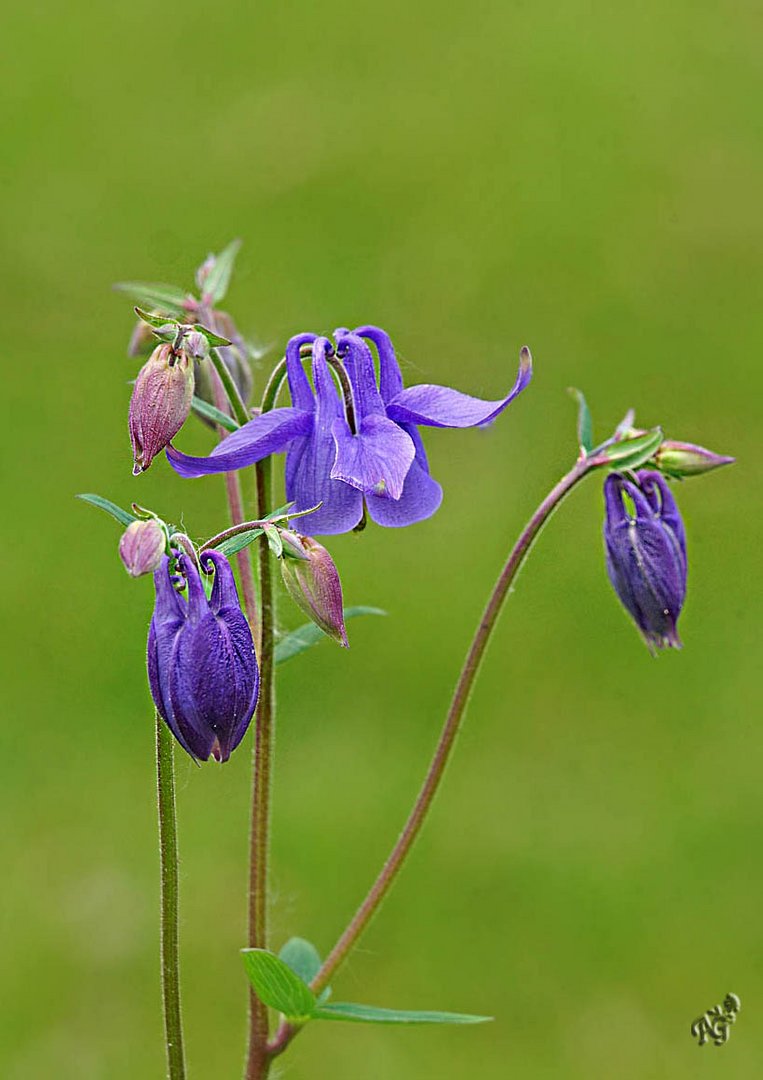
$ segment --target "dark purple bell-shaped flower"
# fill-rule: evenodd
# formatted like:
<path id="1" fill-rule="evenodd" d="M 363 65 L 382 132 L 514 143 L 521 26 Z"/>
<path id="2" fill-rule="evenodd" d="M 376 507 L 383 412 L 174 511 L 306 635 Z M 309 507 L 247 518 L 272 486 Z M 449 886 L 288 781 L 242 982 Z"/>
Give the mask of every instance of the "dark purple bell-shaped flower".
<path id="1" fill-rule="evenodd" d="M 194 759 L 226 761 L 244 736 L 254 712 L 259 688 L 259 674 L 251 631 L 241 610 L 233 574 L 227 559 L 218 552 L 210 551 L 200 555 L 203 569 L 214 568 L 214 581 L 208 601 L 195 563 L 185 554 L 178 558 L 179 567 L 187 582 L 188 600 L 175 590 L 169 559 L 165 556 L 154 576 L 156 600 L 148 638 L 147 661 L 150 688 L 156 708 L 182 746 Z"/>
<path id="2" fill-rule="evenodd" d="M 604 534 L 608 575 L 619 598 L 636 623 L 651 651 L 668 647 L 681 648 L 676 625 L 685 597 L 687 574 L 686 544 L 684 526 L 671 491 L 664 477 L 653 471 L 639 471 L 635 482 L 616 472 L 607 477 L 604 488 L 606 510 Z"/>

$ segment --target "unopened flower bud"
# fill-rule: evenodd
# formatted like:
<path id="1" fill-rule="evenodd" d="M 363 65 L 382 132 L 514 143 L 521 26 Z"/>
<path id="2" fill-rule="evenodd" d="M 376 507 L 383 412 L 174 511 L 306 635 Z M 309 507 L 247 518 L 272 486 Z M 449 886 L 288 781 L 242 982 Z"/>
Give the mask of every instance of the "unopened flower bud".
<path id="1" fill-rule="evenodd" d="M 207 338 L 203 333 L 194 330 L 187 334 L 183 340 L 183 350 L 191 357 L 195 360 L 204 360 L 209 354 L 209 344 Z"/>
<path id="2" fill-rule="evenodd" d="M 281 534 L 285 551 L 291 556 L 281 559 L 283 581 L 290 596 L 302 611 L 325 633 L 344 647 L 348 647 L 345 625 L 341 583 L 337 569 L 328 551 L 310 536 L 301 536 L 284 529 Z"/>
<path id="3" fill-rule="evenodd" d="M 705 473 L 735 461 L 733 457 L 716 454 L 700 446 L 680 441 L 664 440 L 654 457 L 654 462 L 663 473 L 679 478 Z"/>
<path id="4" fill-rule="evenodd" d="M 129 427 L 134 459 L 134 476 L 146 470 L 155 456 L 166 447 L 183 425 L 190 412 L 194 389 L 193 363 L 183 351 L 176 352 L 170 344 L 162 344 L 157 347 L 137 376 L 129 408 Z"/>
<path id="5" fill-rule="evenodd" d="M 119 544 L 119 555 L 127 571 L 131 576 L 136 577 L 156 571 L 160 566 L 165 551 L 166 541 L 164 530 L 157 520 L 152 518 L 147 520 L 138 520 L 131 523 L 121 537 Z"/>
<path id="6" fill-rule="evenodd" d="M 676 503 L 664 477 L 658 472 L 644 470 L 636 473 L 636 484 L 617 472 L 608 476 L 604 484 L 605 512 L 604 535 L 608 575 L 619 598 L 637 625 L 650 649 L 682 646 L 675 626 L 686 594 L 687 567 L 685 531 Z"/>
<path id="7" fill-rule="evenodd" d="M 195 279 L 200 292 L 204 292 L 204 287 L 209 274 L 216 264 L 216 259 L 213 254 L 209 254 L 202 264 L 199 267 L 196 272 Z"/>

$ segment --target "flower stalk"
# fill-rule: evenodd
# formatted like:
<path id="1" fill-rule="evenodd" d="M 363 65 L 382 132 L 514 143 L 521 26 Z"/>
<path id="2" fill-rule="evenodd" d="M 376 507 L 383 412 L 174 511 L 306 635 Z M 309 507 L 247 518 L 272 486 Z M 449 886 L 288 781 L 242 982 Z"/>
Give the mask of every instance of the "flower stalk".
<path id="1" fill-rule="evenodd" d="M 419 834 L 439 788 L 462 722 L 475 680 L 487 647 L 509 591 L 533 543 L 552 514 L 566 496 L 586 474 L 595 467 L 590 459 L 580 458 L 573 467 L 554 487 L 534 512 L 511 551 L 496 581 L 474 635 L 458 679 L 442 731 L 424 781 L 404 827 L 388 858 L 366 896 L 311 983 L 311 987 L 316 994 L 322 991 L 358 941 L 390 890 Z M 273 1058 L 283 1052 L 300 1029 L 283 1022 L 268 1046 Z"/>
<path id="2" fill-rule="evenodd" d="M 181 1012 L 179 969 L 178 858 L 174 769 L 174 748 L 172 735 L 157 712 L 156 717 L 156 754 L 161 886 L 161 969 L 168 1080 L 185 1080 L 186 1073 Z"/>

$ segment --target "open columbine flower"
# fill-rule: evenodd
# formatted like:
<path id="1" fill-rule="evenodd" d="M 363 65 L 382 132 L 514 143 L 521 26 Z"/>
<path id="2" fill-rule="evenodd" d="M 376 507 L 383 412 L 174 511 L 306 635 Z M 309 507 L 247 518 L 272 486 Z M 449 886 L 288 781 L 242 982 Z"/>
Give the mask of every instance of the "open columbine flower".
<path id="1" fill-rule="evenodd" d="M 418 425 L 461 428 L 489 425 L 529 383 L 532 372 L 530 350 L 522 349 L 517 380 L 506 398 L 490 402 L 466 395 L 450 388 L 428 384 L 405 388 L 390 339 L 384 331 L 368 325 L 351 332 L 343 329 L 335 332 L 337 356 L 343 361 L 352 390 L 352 419 L 338 393 L 326 359 L 335 349 L 327 338 L 304 333 L 291 339 L 286 350 L 287 375 L 293 407 L 275 409 L 254 418 L 220 443 L 209 457 L 190 457 L 168 446 L 167 455 L 173 468 L 182 476 L 191 477 L 242 468 L 278 451 L 286 451 L 286 494 L 298 512 L 322 502 L 320 509 L 299 519 L 298 529 L 307 535 L 344 533 L 354 528 L 362 520 L 364 503 L 372 520 L 383 526 L 406 526 L 430 517 L 440 505 L 443 490 L 431 476 Z M 313 388 L 308 380 L 298 355 L 301 344 L 313 345 Z M 377 347 L 380 375 L 377 383 L 369 341 Z"/>
<path id="2" fill-rule="evenodd" d="M 667 482 L 658 472 L 643 470 L 636 474 L 637 484 L 617 473 L 607 476 L 604 487 L 606 511 L 604 533 L 608 575 L 619 598 L 636 623 L 651 651 L 658 648 L 681 647 L 676 625 L 686 594 L 687 566 L 685 530 L 676 504 Z"/>
<path id="3" fill-rule="evenodd" d="M 212 551 L 201 555 L 203 567 L 214 567 L 214 581 L 208 601 L 195 563 L 185 554 L 177 560 L 187 583 L 188 601 L 175 590 L 170 570 L 170 560 L 165 556 L 154 576 L 156 600 L 148 637 L 147 662 L 150 687 L 156 708 L 183 748 L 195 759 L 226 761 L 245 735 L 256 704 L 259 686 L 259 675 L 250 628 L 240 608 L 234 577 L 227 559 L 220 553 Z"/>

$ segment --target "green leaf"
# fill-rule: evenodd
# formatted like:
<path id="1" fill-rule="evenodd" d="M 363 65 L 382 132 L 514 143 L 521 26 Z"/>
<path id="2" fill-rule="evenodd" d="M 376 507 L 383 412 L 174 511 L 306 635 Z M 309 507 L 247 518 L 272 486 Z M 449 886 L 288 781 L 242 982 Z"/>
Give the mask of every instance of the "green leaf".
<path id="1" fill-rule="evenodd" d="M 305 939 L 296 936 L 289 939 L 279 952 L 279 956 L 304 982 L 309 984 L 318 973 L 322 963 L 320 955 L 314 945 Z"/>
<path id="2" fill-rule="evenodd" d="M 123 282 L 113 285 L 114 289 L 129 295 L 139 303 L 154 307 L 173 315 L 182 315 L 187 294 L 173 286 L 160 283 L 130 282 Z"/>
<path id="3" fill-rule="evenodd" d="M 275 663 L 280 664 L 303 652 L 328 637 L 319 627 L 312 623 L 307 623 L 283 637 L 275 646 Z M 362 615 L 386 615 L 385 611 L 374 607 L 362 606 L 345 607 L 344 614 L 345 620 Z"/>
<path id="4" fill-rule="evenodd" d="M 263 529 L 258 527 L 253 529 L 244 531 L 225 540 L 214 548 L 229 558 L 233 555 L 243 550 L 256 539 L 263 534 Z"/>
<path id="5" fill-rule="evenodd" d="M 211 348 L 223 347 L 231 344 L 231 341 L 227 338 L 220 336 L 201 324 L 194 324 L 193 329 L 203 335 Z"/>
<path id="6" fill-rule="evenodd" d="M 492 1017 L 440 1011 L 398 1010 L 351 1003 L 337 1003 L 324 1004 L 317 1007 L 311 1016 L 315 1020 L 336 1020 L 360 1023 L 395 1024 L 439 1024 L 462 1025 L 476 1024 L 491 1021 Z"/>
<path id="7" fill-rule="evenodd" d="M 283 544 L 278 530 L 276 526 L 272 524 L 263 524 L 263 530 L 267 538 L 270 550 L 276 558 L 280 558 L 283 554 Z"/>
<path id="8" fill-rule="evenodd" d="M 104 511 L 109 514 L 124 526 L 128 526 L 139 518 L 137 516 L 121 508 L 109 500 L 95 494 L 86 493 L 88 494 L 78 494 L 76 497 Z"/>
<path id="9" fill-rule="evenodd" d="M 643 434 L 614 443 L 601 449 L 592 460 L 592 464 L 596 466 L 605 465 L 621 470 L 626 469 L 635 469 L 641 466 L 655 454 L 663 440 L 663 434 L 661 428 L 656 428 Z"/>
<path id="10" fill-rule="evenodd" d="M 242 955 L 247 974 L 255 993 L 263 1003 L 281 1012 L 288 1020 L 303 1022 L 311 1017 L 316 1007 L 316 997 L 308 986 L 283 959 L 264 949 L 243 949 Z"/>
<path id="11" fill-rule="evenodd" d="M 192 400 L 192 409 L 199 415 L 223 427 L 227 430 L 232 432 L 237 430 L 240 426 L 236 420 L 221 410 L 198 397 L 194 396 Z"/>
<path id="12" fill-rule="evenodd" d="M 581 391 L 575 388 L 569 388 L 569 393 L 577 400 L 578 404 L 577 436 L 579 445 L 586 455 L 589 454 L 593 447 L 593 431 L 591 414 L 584 395 Z"/>
<path id="13" fill-rule="evenodd" d="M 215 257 L 215 261 L 204 282 L 204 298 L 213 306 L 223 299 L 227 292 L 235 260 L 241 245 L 241 240 L 237 239 L 229 244 L 220 254 Z"/>
<path id="14" fill-rule="evenodd" d="M 279 955 L 304 982 L 310 983 L 318 973 L 322 964 L 320 955 L 312 943 L 300 937 L 294 937 L 288 940 L 280 951 Z M 332 991 L 330 987 L 325 987 L 318 997 L 316 1004 L 320 1005 L 329 1000 Z"/>
<path id="15" fill-rule="evenodd" d="M 164 315 L 156 315 L 146 311 L 137 305 L 134 309 L 136 314 L 145 322 L 155 329 L 164 330 L 171 328 L 176 331 L 177 323 Z"/>

